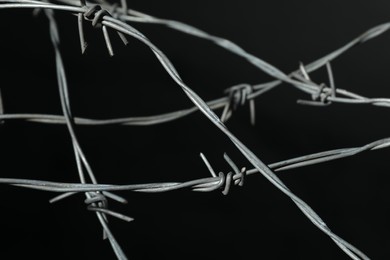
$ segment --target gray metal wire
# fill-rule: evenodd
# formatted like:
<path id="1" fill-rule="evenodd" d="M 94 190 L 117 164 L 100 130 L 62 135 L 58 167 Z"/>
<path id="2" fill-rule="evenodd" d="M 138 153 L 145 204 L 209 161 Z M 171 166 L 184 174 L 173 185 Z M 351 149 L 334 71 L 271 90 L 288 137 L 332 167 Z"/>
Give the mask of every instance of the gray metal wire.
<path id="1" fill-rule="evenodd" d="M 153 17 L 134 10 L 128 9 L 125 1 L 121 2 L 121 7 L 103 2 L 97 4 L 83 1 L 62 0 L 52 3 L 41 1 L 19 0 L 0 0 L 0 9 L 20 8 L 38 9 L 43 10 L 49 21 L 51 39 L 55 55 L 57 78 L 63 115 L 31 114 L 4 114 L 1 105 L 0 120 L 24 120 L 48 124 L 65 124 L 71 137 L 80 183 L 64 183 L 39 180 L 1 178 L 0 183 L 21 187 L 61 193 L 50 201 L 55 202 L 81 192 L 85 194 L 87 209 L 95 212 L 104 232 L 104 236 L 108 238 L 118 259 L 127 259 L 124 253 L 109 227 L 106 217 L 111 216 L 127 221 L 132 221 L 132 218 L 110 210 L 107 205 L 108 198 L 123 203 L 127 201 L 111 192 L 124 190 L 138 192 L 165 192 L 180 189 L 188 189 L 199 192 L 209 192 L 221 189 L 224 195 L 228 194 L 233 185 L 243 185 L 247 175 L 260 173 L 282 192 L 289 197 L 310 221 L 333 240 L 351 259 L 369 259 L 364 253 L 334 233 L 309 205 L 297 196 L 277 177 L 276 172 L 324 162 L 355 155 L 364 151 L 387 148 L 390 144 L 390 138 L 382 139 L 360 147 L 338 149 L 303 156 L 267 165 L 263 162 L 226 127 L 225 123 L 239 106 L 249 103 L 252 123 L 255 124 L 255 98 L 285 82 L 309 95 L 310 100 L 298 100 L 298 104 L 322 106 L 334 103 L 359 104 L 369 104 L 386 107 L 390 105 L 390 98 L 368 98 L 336 87 L 331 65 L 332 61 L 353 47 L 381 35 L 390 28 L 390 23 L 385 23 L 367 31 L 337 50 L 307 65 L 300 64 L 297 70 L 287 74 L 272 65 L 249 53 L 231 41 L 211 35 L 196 28 L 180 22 Z M 114 52 L 108 30 L 114 30 L 125 45 L 127 43 L 126 37 L 132 37 L 149 47 L 166 71 L 193 103 L 193 107 L 181 110 L 153 116 L 145 117 L 118 118 L 102 120 L 75 117 L 72 113 L 67 81 L 59 44 L 60 38 L 54 11 L 69 12 L 77 17 L 81 50 L 83 54 L 87 47 L 87 40 L 84 34 L 84 24 L 89 22 L 96 27 L 101 26 L 108 53 L 114 56 Z M 217 174 L 205 156 L 201 153 L 201 158 L 212 176 L 184 182 L 171 182 L 121 185 L 99 184 L 87 159 L 79 143 L 74 125 L 108 125 L 112 124 L 133 126 L 142 125 L 150 125 L 164 123 L 190 115 L 197 111 L 202 112 L 236 147 L 249 162 L 253 168 L 248 170 L 244 167 L 240 170 L 228 155 L 224 153 L 224 158 L 232 170 L 227 173 L 220 172 Z M 274 78 L 276 80 L 255 85 L 241 84 L 226 89 L 224 97 L 206 102 L 193 91 L 181 78 L 177 70 L 166 55 L 144 35 L 129 24 L 130 22 L 162 24 L 178 31 L 211 41 L 217 45 L 243 58 L 256 67 Z M 329 78 L 329 85 L 313 82 L 310 77 L 311 72 L 325 67 Z M 223 109 L 220 118 L 216 113 L 218 109 Z"/>

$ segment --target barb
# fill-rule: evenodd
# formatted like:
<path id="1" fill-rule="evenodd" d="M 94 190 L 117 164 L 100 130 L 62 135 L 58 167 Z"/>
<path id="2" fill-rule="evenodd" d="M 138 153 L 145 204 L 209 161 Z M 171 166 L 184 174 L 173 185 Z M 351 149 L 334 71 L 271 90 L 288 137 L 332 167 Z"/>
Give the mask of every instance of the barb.
<path id="1" fill-rule="evenodd" d="M 85 39 L 84 33 L 83 20 L 83 15 L 84 14 L 80 13 L 78 15 L 77 13 L 78 21 L 78 25 L 79 35 L 81 50 L 82 54 L 84 54 L 87 47 L 87 43 Z M 81 7 L 85 7 L 86 5 L 86 0 L 80 0 L 80 5 Z"/>
<path id="2" fill-rule="evenodd" d="M 316 93 L 312 94 L 312 101 L 306 100 L 297 100 L 298 105 L 299 104 L 305 105 L 320 106 L 327 106 L 331 104 L 333 102 L 330 100 L 337 100 L 336 95 L 337 91 L 335 86 L 333 74 L 330 62 L 328 62 L 325 64 L 328 75 L 329 80 L 330 88 L 326 85 L 323 83 L 320 84 Z M 302 76 L 298 74 L 299 73 L 294 74 L 294 77 L 304 82 L 315 85 L 315 84 L 309 77 L 307 72 L 302 64 L 300 64 L 300 71 L 302 74 Z"/>
<path id="3" fill-rule="evenodd" d="M 231 87 L 224 92 L 229 94 L 229 101 L 226 105 L 224 109 L 221 117 L 221 121 L 225 123 L 231 116 L 232 115 L 232 111 L 236 110 L 239 106 L 243 106 L 249 100 L 251 125 L 255 125 L 255 103 L 254 99 L 249 99 L 250 95 L 253 93 L 253 88 L 251 85 L 247 84 L 242 84 Z"/>
<path id="4" fill-rule="evenodd" d="M 299 65 L 299 70 L 304 78 L 306 79 L 304 80 L 311 81 L 310 76 L 309 78 L 309 73 L 307 72 L 303 63 L 301 61 Z"/>
<path id="5" fill-rule="evenodd" d="M 103 213 L 103 216 L 106 222 L 108 222 L 106 215 L 109 215 L 125 221 L 130 222 L 134 220 L 134 219 L 125 215 L 112 211 L 108 209 L 108 201 L 105 195 L 99 192 L 89 192 L 89 198 L 88 198 L 83 202 L 88 205 L 87 209 L 91 211 Z"/>
<path id="6" fill-rule="evenodd" d="M 246 169 L 244 166 L 240 171 L 236 164 L 234 163 L 226 153 L 224 153 L 224 158 L 231 167 L 233 170 L 235 175 L 233 176 L 235 179 L 234 185 L 235 184 L 241 186 L 243 186 L 244 182 L 244 180 L 246 173 Z"/>
<path id="7" fill-rule="evenodd" d="M 83 15 L 84 19 L 92 22 L 92 26 L 96 28 L 101 27 L 102 27 L 102 30 L 107 48 L 110 55 L 111 56 L 115 55 L 114 54 L 110 38 L 108 33 L 107 28 L 102 22 L 104 19 L 104 17 L 108 16 L 112 17 L 112 16 L 107 10 L 102 8 L 101 5 L 93 5 L 87 9 Z M 86 45 L 83 28 L 83 22 L 80 14 L 78 14 L 79 20 L 79 31 L 82 48 L 82 53 L 84 53 L 87 45 Z M 128 42 L 125 36 L 121 32 L 117 32 L 120 38 L 126 46 Z M 114 12 L 117 9 L 113 9 Z"/>
<path id="8" fill-rule="evenodd" d="M 329 78 L 329 82 L 331 89 L 331 95 L 332 97 L 336 97 L 336 90 L 333 74 L 332 68 L 330 62 L 328 62 L 326 63 L 326 67 L 328 74 Z"/>
<path id="9" fill-rule="evenodd" d="M 82 192 L 88 192 L 89 196 L 84 202 L 88 205 L 88 210 L 94 211 L 98 211 L 118 218 L 127 221 L 133 220 L 133 218 L 128 217 L 122 214 L 112 211 L 108 209 L 108 197 L 118 202 L 123 204 L 127 204 L 127 200 L 119 196 L 107 191 L 91 191 L 85 190 L 87 191 L 79 191 Z M 79 192 L 65 192 L 53 198 L 48 202 L 54 203 L 69 197 L 78 193 Z M 104 212 L 101 211 L 102 207 L 104 210 Z M 100 202 L 97 205 L 96 202 Z M 108 219 L 105 217 L 106 221 Z M 68 185 L 71 186 L 73 185 Z"/>
<path id="10" fill-rule="evenodd" d="M 220 171 L 218 177 L 205 156 L 201 152 L 201 157 L 203 161 L 207 167 L 213 178 L 208 180 L 205 179 L 206 182 L 200 185 L 198 184 L 192 187 L 194 191 L 213 191 L 220 188 L 224 188 L 223 189 L 222 193 L 227 196 L 233 183 L 235 185 L 243 186 L 244 182 L 244 178 L 246 174 L 246 168 L 242 168 L 240 172 L 236 165 L 225 152 L 224 158 L 234 171 L 226 174 Z"/>

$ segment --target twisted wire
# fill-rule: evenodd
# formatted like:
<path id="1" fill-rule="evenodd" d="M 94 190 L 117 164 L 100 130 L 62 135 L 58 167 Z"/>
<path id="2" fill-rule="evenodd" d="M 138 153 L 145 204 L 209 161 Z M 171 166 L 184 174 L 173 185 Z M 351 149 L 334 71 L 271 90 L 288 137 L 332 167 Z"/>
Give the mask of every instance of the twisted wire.
<path id="1" fill-rule="evenodd" d="M 390 23 L 386 23 L 373 28 L 353 40 L 339 49 L 305 66 L 301 66 L 298 71 L 286 74 L 270 64 L 250 54 L 237 45 L 225 39 L 210 35 L 199 30 L 179 22 L 155 18 L 132 10 L 127 11 L 131 15 L 119 14 L 112 15 L 103 7 L 87 7 L 88 3 L 81 2 L 81 7 L 43 3 L 39 1 L 1 1 L 0 9 L 11 8 L 43 8 L 50 21 L 51 37 L 56 55 L 57 76 L 64 116 L 44 115 L 1 115 L 1 119 L 23 119 L 45 123 L 61 123 L 67 125 L 72 141 L 81 182 L 80 186 L 73 184 L 59 184 L 49 183 L 59 192 L 86 192 L 88 202 L 98 206 L 90 207 L 97 215 L 119 259 L 125 259 L 124 255 L 108 227 L 105 214 L 116 215 L 107 210 L 103 194 L 99 193 L 98 186 L 103 191 L 116 190 L 124 187 L 108 185 L 99 186 L 87 161 L 78 143 L 74 130 L 74 124 L 136 124 L 141 125 L 165 122 L 185 116 L 199 110 L 227 136 L 255 168 L 248 171 L 244 169 L 239 171 L 230 158 L 225 156 L 225 160 L 231 165 L 233 171 L 227 174 L 219 173 L 218 177 L 207 162 L 212 177 L 181 183 L 148 184 L 127 186 L 128 190 L 152 192 L 161 192 L 176 189 L 191 187 L 196 191 L 209 191 L 222 188 L 224 195 L 228 193 L 232 184 L 243 184 L 244 176 L 258 171 L 291 199 L 297 206 L 316 226 L 326 234 L 348 255 L 353 259 L 367 259 L 369 258 L 353 246 L 332 232 L 318 215 L 303 201 L 288 189 L 284 183 L 272 172 L 271 168 L 289 169 L 354 155 L 363 151 L 385 148 L 390 144 L 386 138 L 359 148 L 339 149 L 289 160 L 275 166 L 267 166 L 227 129 L 224 123 L 239 104 L 244 104 L 248 99 L 251 107 L 251 122 L 254 123 L 254 98 L 274 88 L 284 81 L 312 96 L 312 101 L 297 101 L 302 104 L 318 105 L 327 105 L 331 102 L 358 104 L 371 104 L 381 106 L 389 106 L 389 99 L 381 98 L 370 99 L 339 88 L 335 88 L 330 62 L 357 44 L 365 42 L 387 31 L 390 27 Z M 58 48 L 59 38 L 52 10 L 60 10 L 75 13 L 79 18 L 81 13 L 85 19 L 91 21 L 93 26 L 101 25 L 109 54 L 113 56 L 113 52 L 106 28 L 110 28 L 117 32 L 137 39 L 149 47 L 166 71 L 194 104 L 194 108 L 152 117 L 105 120 L 76 119 L 71 114 L 65 74 L 60 53 Z M 227 97 L 206 103 L 190 88 L 183 82 L 176 69 L 163 52 L 152 43 L 141 33 L 133 27 L 119 20 L 124 21 L 158 23 L 167 25 L 174 29 L 202 38 L 211 40 L 216 44 L 246 59 L 252 64 L 276 79 L 270 82 L 247 87 L 232 86 Z M 28 180 L 2 179 L 2 182 L 24 187 L 35 188 L 50 190 L 50 186 L 40 185 L 44 182 Z M 325 66 L 328 73 L 330 86 L 313 83 L 308 74 Z M 86 169 L 92 184 L 86 183 L 82 167 Z M 217 108 L 225 108 L 220 119 L 213 110 Z M 83 53 L 86 47 L 82 40 L 84 36 L 80 36 Z M 82 29 L 78 30 L 83 35 Z"/>
<path id="2" fill-rule="evenodd" d="M 50 34 L 55 53 L 55 57 L 58 83 L 61 105 L 66 122 L 67 127 L 72 140 L 77 166 L 81 183 L 86 183 L 86 179 L 83 170 L 83 165 L 85 168 L 92 183 L 97 184 L 96 178 L 86 158 L 86 157 L 79 144 L 72 121 L 72 115 L 68 90 L 64 66 L 63 63 L 59 46 L 60 41 L 57 24 L 52 10 L 48 9 L 44 11 L 49 20 L 50 30 Z M 131 218 L 127 218 L 121 214 L 113 212 L 107 209 L 108 202 L 105 196 L 97 191 L 92 192 L 86 192 L 85 194 L 87 198 L 84 202 L 88 205 L 87 209 L 95 212 L 103 228 L 103 237 L 104 239 L 108 238 L 118 259 L 128 259 L 113 235 L 107 223 L 108 221 L 107 214 L 129 221 L 133 220 Z M 96 13 L 95 16 L 100 14 Z"/>

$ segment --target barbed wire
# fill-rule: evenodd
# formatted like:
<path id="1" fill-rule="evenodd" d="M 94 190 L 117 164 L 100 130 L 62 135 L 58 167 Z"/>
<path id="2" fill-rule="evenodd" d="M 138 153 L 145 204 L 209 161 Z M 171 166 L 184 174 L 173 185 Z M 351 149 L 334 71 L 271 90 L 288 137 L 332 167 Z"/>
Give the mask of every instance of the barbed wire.
<path id="1" fill-rule="evenodd" d="M 276 163 L 267 166 L 234 135 L 228 129 L 224 123 L 231 117 L 234 110 L 249 101 L 251 124 L 255 123 L 255 106 L 254 99 L 283 83 L 287 83 L 310 95 L 311 100 L 298 100 L 298 104 L 311 105 L 328 105 L 332 103 L 361 104 L 370 104 L 378 106 L 390 106 L 390 98 L 368 98 L 336 87 L 331 66 L 332 61 L 359 43 L 363 43 L 386 32 L 390 27 L 390 23 L 385 23 L 369 30 L 335 51 L 307 65 L 299 64 L 299 70 L 286 74 L 272 65 L 249 53 L 231 41 L 211 35 L 191 26 L 176 21 L 157 18 L 127 8 L 126 2 L 122 1 L 120 7 L 102 1 L 97 5 L 84 1 L 59 0 L 57 4 L 47 2 L 24 0 L 6 1 L 0 0 L 0 9 L 21 8 L 42 9 L 49 20 L 51 40 L 55 51 L 57 78 L 63 115 L 29 114 L 8 114 L 0 113 L 0 120 L 21 119 L 40 123 L 65 124 L 71 137 L 80 183 L 66 183 L 21 179 L 0 179 L 0 183 L 35 189 L 62 193 L 50 201 L 55 202 L 80 192 L 85 192 L 87 209 L 95 212 L 104 230 L 104 236 L 108 238 L 118 259 L 127 259 L 108 226 L 107 215 L 113 216 L 128 221 L 133 219 L 110 210 L 107 206 L 107 197 L 125 203 L 124 199 L 110 192 L 124 190 L 140 192 L 163 192 L 186 188 L 201 192 L 206 192 L 222 189 L 223 194 L 228 194 L 232 185 L 243 185 L 245 176 L 259 172 L 291 199 L 313 224 L 326 234 L 352 259 L 369 259 L 365 254 L 332 232 L 322 219 L 302 200 L 293 193 L 271 170 L 278 171 L 301 167 L 354 155 L 364 151 L 387 148 L 390 144 L 389 138 L 379 140 L 361 147 L 339 149 L 307 155 Z M 101 120 L 75 117 L 72 115 L 65 70 L 59 47 L 60 39 L 56 21 L 54 17 L 54 11 L 65 11 L 77 16 L 81 51 L 85 52 L 87 45 L 83 30 L 84 21 L 91 22 L 92 26 L 101 28 L 109 55 L 115 55 L 107 29 L 114 30 L 122 41 L 127 44 L 126 36 L 137 39 L 151 50 L 169 75 L 181 88 L 190 100 L 194 103 L 194 107 L 173 112 L 153 116 L 107 119 Z M 189 115 L 199 110 L 226 135 L 254 168 L 249 170 L 245 168 L 239 169 L 226 153 L 223 157 L 233 170 L 226 174 L 221 172 L 217 175 L 204 155 L 200 154 L 212 177 L 183 182 L 175 182 L 123 185 L 99 184 L 87 159 L 80 145 L 74 128 L 74 124 L 89 125 L 106 125 L 110 124 L 129 125 L 149 125 L 169 122 Z M 165 54 L 145 36 L 129 24 L 124 22 L 136 22 L 162 24 L 179 31 L 201 38 L 209 40 L 231 52 L 242 57 L 259 69 L 276 79 L 266 83 L 251 85 L 245 83 L 228 88 L 225 92 L 227 96 L 207 102 L 203 101 L 190 87 L 185 84 L 174 66 Z M 310 73 L 324 67 L 328 73 L 329 85 L 323 83 L 317 84 L 310 79 Z M 220 118 L 213 110 L 224 109 Z"/>
<path id="2" fill-rule="evenodd" d="M 0 178 L 0 183 L 29 188 L 57 192 L 67 192 L 75 194 L 79 192 L 98 191 L 106 192 L 109 191 L 120 191 L 149 192 L 162 192 L 175 190 L 183 188 L 199 188 L 198 185 L 204 185 L 210 187 L 214 187 L 213 190 L 220 188 L 219 183 L 223 177 L 216 174 L 205 155 L 201 153 L 200 155 L 212 176 L 210 177 L 184 182 L 172 182 L 124 185 L 108 184 L 66 183 L 23 179 L 5 178 Z M 386 138 L 365 145 L 361 147 L 345 148 L 326 151 L 298 157 L 270 164 L 267 166 L 277 172 L 298 168 L 330 161 L 338 159 L 352 156 L 365 151 L 383 149 L 390 146 L 390 138 Z M 256 168 L 248 169 L 239 171 L 235 163 L 224 153 L 224 158 L 231 166 L 235 173 L 232 177 L 236 184 L 243 184 L 243 175 L 248 176 L 259 172 Z M 114 199 L 125 204 L 126 200 Z M 108 192 L 107 197 L 111 196 Z M 197 189 L 196 191 L 205 191 Z M 239 179 L 239 183 L 235 182 Z"/>

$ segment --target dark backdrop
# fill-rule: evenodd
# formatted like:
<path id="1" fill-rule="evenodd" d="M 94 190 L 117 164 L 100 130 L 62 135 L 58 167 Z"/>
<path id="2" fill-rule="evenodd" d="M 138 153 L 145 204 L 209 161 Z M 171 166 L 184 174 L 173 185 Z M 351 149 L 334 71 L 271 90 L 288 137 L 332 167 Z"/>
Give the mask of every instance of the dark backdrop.
<path id="1" fill-rule="evenodd" d="M 234 187 L 227 197 L 218 192 L 198 193 L 185 190 L 159 194 L 120 192 L 129 201 L 128 205 L 109 204 L 111 208 L 136 218 L 132 224 L 110 219 L 112 230 L 130 259 L 221 259 L 225 258 L 304 259 L 347 259 L 346 255 L 325 235 L 310 223 L 290 200 L 260 175 L 249 176 L 244 187 Z M 389 1 L 170 1 L 129 1 L 129 7 L 160 17 L 186 22 L 213 34 L 230 39 L 252 53 L 276 66 L 286 73 L 297 69 L 299 62 L 308 63 L 334 50 L 371 27 L 388 21 Z M 123 47 L 118 37 L 110 33 L 116 56 L 109 58 L 101 32 L 86 25 L 89 47 L 85 55 L 80 55 L 76 18 L 69 14 L 57 13 L 63 52 L 74 114 L 81 117 L 102 118 L 151 115 L 191 107 L 191 102 L 163 69 L 149 49 L 133 39 L 127 47 Z M 229 168 L 222 156 L 226 151 L 240 167 L 250 165 L 223 134 L 201 114 L 197 113 L 174 122 L 148 127 L 105 126 L 76 128 L 82 146 L 100 182 L 122 184 L 189 180 L 210 176 L 198 154 L 203 151 L 216 170 L 228 172 Z M 257 125 L 250 126 L 248 107 L 239 108 L 227 125 L 235 135 L 266 163 L 270 163 L 310 153 L 339 148 L 359 146 L 389 136 L 388 109 L 366 105 L 334 105 L 321 108 L 297 105 L 295 100 L 309 97 L 286 84 L 256 99 Z M 346 159 L 279 173 L 280 178 L 299 196 L 315 209 L 334 232 L 353 244 L 374 259 L 389 259 L 389 241 L 388 149 L 365 153 Z M 115 259 L 109 242 L 101 240 L 102 230 L 94 214 L 87 211 L 81 194 L 52 205 L 47 202 L 56 194 L 1 185 L 1 234 L 0 255 L 4 259 Z M 48 23 L 43 15 L 34 18 L 29 10 L 2 10 L 0 15 L 1 37 L 1 87 L 6 113 L 38 113 L 61 114 L 55 75 L 54 57 L 48 32 Z M 227 87 L 241 83 L 257 84 L 272 79 L 245 61 L 210 43 L 157 25 L 133 24 L 165 52 L 175 65 L 185 82 L 206 101 L 222 96 Z M 1 177 L 27 178 L 69 182 L 78 182 L 70 138 L 65 126 L 48 125 L 8 120 L 0 129 Z M 337 86 L 370 97 L 390 97 L 388 70 L 390 64 L 389 33 L 353 49 L 332 63 Z M 327 82 L 326 71 L 321 70 L 311 75 L 316 82 Z"/>

